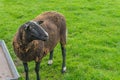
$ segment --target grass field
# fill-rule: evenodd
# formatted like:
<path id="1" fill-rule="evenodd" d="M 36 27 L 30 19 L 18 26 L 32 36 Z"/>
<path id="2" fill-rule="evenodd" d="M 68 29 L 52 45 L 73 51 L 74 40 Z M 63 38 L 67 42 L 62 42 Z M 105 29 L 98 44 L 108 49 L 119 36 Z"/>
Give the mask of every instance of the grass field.
<path id="1" fill-rule="evenodd" d="M 19 80 L 24 80 L 24 71 L 23 66 L 21 62 L 15 55 L 13 51 L 12 44 L 12 40 L 15 33 L 21 24 L 22 24 L 32 19 L 41 13 L 45 11 L 56 11 L 61 13 L 66 17 L 68 33 L 67 42 L 67 71 L 65 74 L 61 74 L 60 70 L 61 70 L 62 57 L 60 47 L 59 43 L 55 49 L 54 56 L 54 63 L 52 66 L 48 66 L 47 63 L 49 55 L 46 56 L 42 61 L 40 68 L 41 79 L 44 80 L 119 80 L 120 78 L 120 1 L 118 0 L 0 0 L 0 39 L 4 39 L 7 45 L 11 55 L 17 67 L 18 71 L 20 75 L 21 76 Z M 34 70 L 34 62 L 30 62 L 29 65 L 30 71 L 30 80 L 35 80 L 36 76 Z"/>

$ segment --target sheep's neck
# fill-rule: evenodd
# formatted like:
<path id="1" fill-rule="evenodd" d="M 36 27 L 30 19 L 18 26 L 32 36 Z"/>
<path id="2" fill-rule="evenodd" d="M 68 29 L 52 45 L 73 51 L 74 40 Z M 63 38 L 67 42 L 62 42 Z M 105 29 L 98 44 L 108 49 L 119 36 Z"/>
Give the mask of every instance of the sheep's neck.
<path id="1" fill-rule="evenodd" d="M 24 40 L 25 41 L 21 40 L 19 44 L 21 49 L 26 52 L 30 49 L 29 48 L 33 47 L 31 46 L 29 45 L 32 45 L 31 42 L 26 41 Z M 29 46 L 29 47 L 28 48 L 28 46 Z"/>
<path id="2" fill-rule="evenodd" d="M 27 40 L 28 39 L 22 36 L 20 38 L 19 36 L 19 41 L 21 46 L 27 46 L 30 42 L 31 41 Z"/>
<path id="3" fill-rule="evenodd" d="M 23 32 L 18 36 L 20 41 L 22 45 L 28 45 L 31 41 L 27 39 L 27 34 L 26 36 L 25 32 Z"/>

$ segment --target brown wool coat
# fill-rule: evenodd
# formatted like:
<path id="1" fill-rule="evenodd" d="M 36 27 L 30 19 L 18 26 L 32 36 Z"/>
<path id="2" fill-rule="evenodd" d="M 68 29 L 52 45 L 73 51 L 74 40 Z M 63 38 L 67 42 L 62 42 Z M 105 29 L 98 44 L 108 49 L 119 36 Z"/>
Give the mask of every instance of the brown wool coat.
<path id="1" fill-rule="evenodd" d="M 38 62 L 42 60 L 42 56 L 43 57 L 49 52 L 54 49 L 58 42 L 59 42 L 63 45 L 61 46 L 65 46 L 66 42 L 66 22 L 64 16 L 63 16 L 60 14 L 56 12 L 46 12 L 38 16 L 34 19 L 32 20 L 35 21 L 44 21 L 41 25 L 49 35 L 49 40 L 45 41 L 37 40 L 33 40 L 32 42 L 28 43 L 28 42 L 24 40 L 24 36 L 25 34 L 24 29 L 19 29 L 15 36 L 13 40 L 13 46 L 15 53 L 19 58 L 20 59 L 24 62 L 26 62 L 34 60 Z M 22 35 L 23 39 L 22 37 L 23 40 L 20 39 L 21 33 L 24 35 Z"/>

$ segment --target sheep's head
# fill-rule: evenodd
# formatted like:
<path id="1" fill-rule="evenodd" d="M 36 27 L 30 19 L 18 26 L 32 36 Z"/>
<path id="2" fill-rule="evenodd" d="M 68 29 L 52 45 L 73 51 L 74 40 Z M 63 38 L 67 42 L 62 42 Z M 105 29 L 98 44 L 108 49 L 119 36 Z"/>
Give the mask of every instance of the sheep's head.
<path id="1" fill-rule="evenodd" d="M 39 22 L 31 21 L 29 22 L 28 22 L 24 24 L 24 28 L 26 35 L 27 40 L 31 41 L 34 40 L 40 40 L 44 41 L 48 40 L 48 36 L 49 37 L 47 32 L 44 30 L 40 24 L 44 23 L 42 22 L 44 21 L 37 21 Z"/>

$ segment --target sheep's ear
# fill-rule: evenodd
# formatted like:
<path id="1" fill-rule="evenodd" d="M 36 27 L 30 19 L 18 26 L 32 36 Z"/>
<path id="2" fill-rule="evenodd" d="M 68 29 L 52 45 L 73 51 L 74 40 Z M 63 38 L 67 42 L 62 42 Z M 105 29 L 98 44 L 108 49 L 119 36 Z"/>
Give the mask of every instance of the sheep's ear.
<path id="1" fill-rule="evenodd" d="M 38 24 L 42 24 L 44 21 L 37 21 Z"/>
<path id="2" fill-rule="evenodd" d="M 29 30 L 29 25 L 25 25 L 25 30 Z"/>

